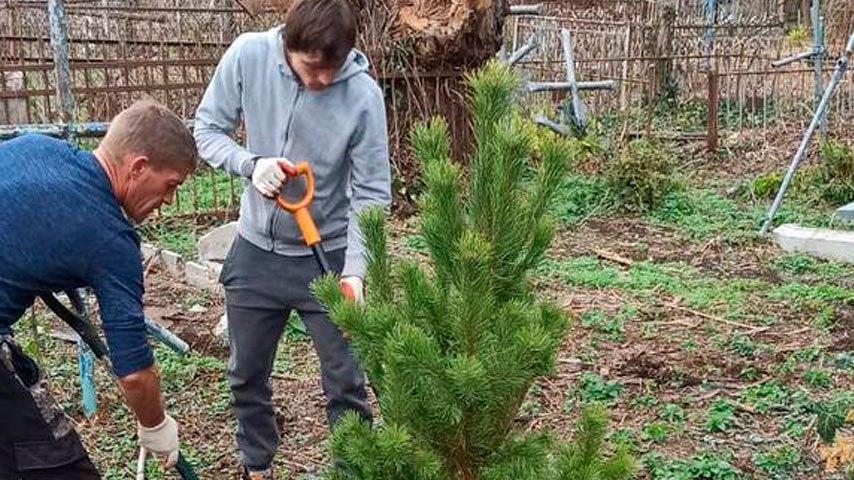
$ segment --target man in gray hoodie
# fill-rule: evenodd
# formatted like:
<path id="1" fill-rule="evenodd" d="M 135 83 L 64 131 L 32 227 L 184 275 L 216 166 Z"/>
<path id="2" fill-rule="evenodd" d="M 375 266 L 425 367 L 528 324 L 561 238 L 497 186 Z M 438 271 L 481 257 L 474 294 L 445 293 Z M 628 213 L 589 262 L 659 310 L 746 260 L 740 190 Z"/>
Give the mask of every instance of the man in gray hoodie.
<path id="1" fill-rule="evenodd" d="M 369 75 L 367 58 L 354 48 L 356 32 L 354 15 L 346 0 L 301 0 L 289 9 L 284 27 L 240 35 L 223 55 L 196 113 L 195 136 L 201 157 L 211 164 L 246 179 L 241 201 L 238 234 L 227 257 L 220 279 L 225 288 L 230 346 L 228 377 L 234 400 L 238 445 L 245 468 L 244 479 L 273 479 L 271 465 L 279 440 L 271 398 L 270 378 L 277 345 L 290 311 L 297 310 L 311 335 L 320 361 L 328 422 L 332 425 L 349 409 L 371 420 L 363 373 L 337 326 L 332 323 L 307 287 L 321 273 L 309 249 L 304 245 L 294 218 L 272 200 L 277 194 L 292 199 L 301 195 L 300 181 L 288 181 L 279 164 L 307 160 L 315 175 L 315 199 L 310 209 L 332 268 L 341 274 L 341 285 L 361 300 L 365 267 L 364 247 L 356 217 L 366 205 L 390 205 L 390 171 L 384 102 L 381 89 Z M 243 120 L 246 128 L 246 147 L 236 143 L 231 136 Z"/>

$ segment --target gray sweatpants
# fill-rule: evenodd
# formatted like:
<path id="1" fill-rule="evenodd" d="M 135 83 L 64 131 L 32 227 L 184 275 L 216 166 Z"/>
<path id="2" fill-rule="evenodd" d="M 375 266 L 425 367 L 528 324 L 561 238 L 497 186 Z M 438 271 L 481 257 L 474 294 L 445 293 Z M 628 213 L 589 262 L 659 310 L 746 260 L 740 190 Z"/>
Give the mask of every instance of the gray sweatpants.
<path id="1" fill-rule="evenodd" d="M 236 439 L 244 464 L 252 470 L 262 470 L 270 466 L 279 441 L 272 403 L 271 375 L 277 346 L 291 310 L 296 309 L 311 336 L 320 361 L 323 390 L 327 400 L 327 420 L 331 426 L 348 410 L 354 410 L 367 420 L 372 419 L 366 392 L 364 374 L 337 326 L 331 321 L 308 289 L 309 283 L 321 273 L 314 257 L 286 257 L 257 247 L 238 235 L 225 262 L 220 279 L 225 288 L 230 344 L 230 356 L 228 364 L 228 378 L 234 401 L 233 408 L 237 423 Z M 326 253 L 330 264 L 337 273 L 344 267 L 344 249 Z"/>

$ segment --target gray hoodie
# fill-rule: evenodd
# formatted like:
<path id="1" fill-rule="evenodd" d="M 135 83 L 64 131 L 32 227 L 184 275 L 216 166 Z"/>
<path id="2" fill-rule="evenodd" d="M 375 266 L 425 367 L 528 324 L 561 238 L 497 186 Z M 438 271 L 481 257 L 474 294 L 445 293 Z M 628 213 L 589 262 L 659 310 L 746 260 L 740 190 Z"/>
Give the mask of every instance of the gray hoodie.
<path id="1" fill-rule="evenodd" d="M 304 160 L 311 165 L 316 180 L 314 200 L 311 211 L 326 251 L 347 248 L 343 276 L 354 275 L 365 277 L 364 247 L 355 216 L 366 205 L 380 204 L 387 207 L 390 203 L 390 171 L 385 111 L 382 91 L 367 72 L 368 61 L 360 51 L 352 50 L 331 85 L 321 91 L 311 91 L 304 87 L 285 59 L 280 26 L 265 32 L 253 32 L 240 35 L 227 50 L 216 69 L 196 113 L 194 132 L 200 155 L 209 164 L 245 178 L 238 227 L 239 234 L 254 245 L 287 256 L 311 256 L 311 251 L 305 246 L 293 216 L 259 193 L 250 183 L 255 159 L 259 157 L 284 157 L 295 163 Z M 295 199 L 301 195 L 299 182 L 287 182 L 283 190 L 286 198 Z M 246 147 L 240 146 L 231 136 L 241 121 L 245 121 Z"/>

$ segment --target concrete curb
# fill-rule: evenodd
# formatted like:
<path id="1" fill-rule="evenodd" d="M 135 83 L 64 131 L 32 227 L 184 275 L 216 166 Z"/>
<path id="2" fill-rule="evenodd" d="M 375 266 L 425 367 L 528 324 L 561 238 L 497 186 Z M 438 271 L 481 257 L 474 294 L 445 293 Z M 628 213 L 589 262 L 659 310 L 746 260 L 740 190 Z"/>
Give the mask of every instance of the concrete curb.
<path id="1" fill-rule="evenodd" d="M 791 224 L 784 224 L 774 230 L 773 235 L 775 242 L 784 250 L 788 252 L 804 253 L 825 259 L 850 263 L 854 263 L 854 231 L 843 231 L 819 228 L 809 228 Z"/>

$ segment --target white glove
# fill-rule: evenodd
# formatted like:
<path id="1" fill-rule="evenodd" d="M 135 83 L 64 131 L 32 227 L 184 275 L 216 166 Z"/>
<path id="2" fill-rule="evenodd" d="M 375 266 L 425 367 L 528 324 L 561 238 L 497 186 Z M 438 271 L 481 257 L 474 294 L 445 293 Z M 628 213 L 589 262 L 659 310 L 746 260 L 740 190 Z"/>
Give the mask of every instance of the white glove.
<path id="1" fill-rule="evenodd" d="M 340 279 L 339 283 L 344 294 L 349 299 L 358 302 L 363 302 L 363 280 L 357 276 L 348 276 Z"/>
<path id="2" fill-rule="evenodd" d="M 141 446 L 163 461 L 165 468 L 169 468 L 174 467 L 177 462 L 179 454 L 178 429 L 178 424 L 172 417 L 167 414 L 162 422 L 158 425 L 154 427 L 145 427 L 138 424 L 138 441 Z"/>
<path id="3" fill-rule="evenodd" d="M 282 158 L 265 157 L 257 160 L 253 171 L 251 179 L 254 186 L 261 194 L 269 198 L 274 197 L 279 191 L 286 180 L 287 176 L 279 164 L 285 164 L 293 169 L 293 165 L 289 160 Z"/>

